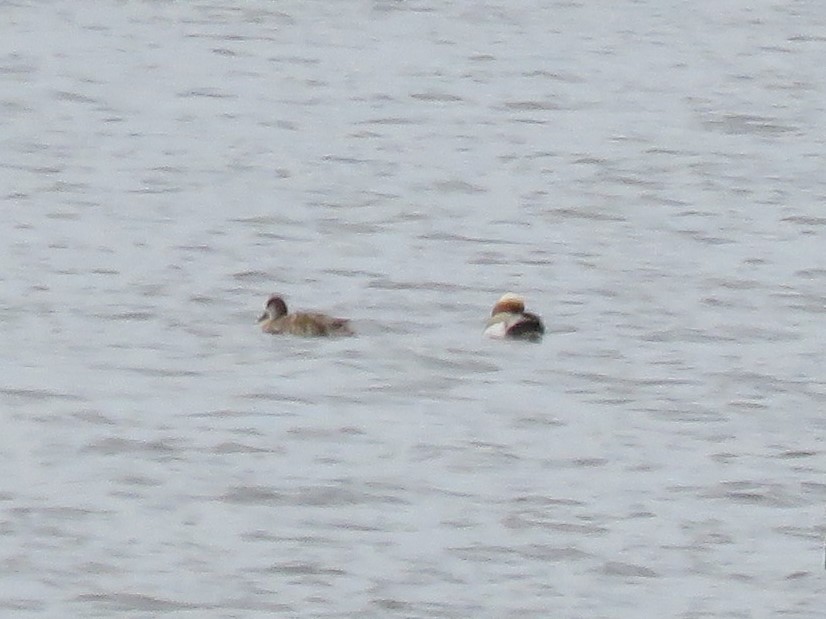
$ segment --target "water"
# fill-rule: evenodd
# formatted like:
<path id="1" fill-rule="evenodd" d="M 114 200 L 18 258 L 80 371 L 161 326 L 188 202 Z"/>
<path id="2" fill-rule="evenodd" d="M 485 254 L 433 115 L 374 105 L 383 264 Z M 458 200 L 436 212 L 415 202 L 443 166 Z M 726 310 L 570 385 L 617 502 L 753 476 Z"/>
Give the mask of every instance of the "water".
<path id="1" fill-rule="evenodd" d="M 247 617 L 276 615 L 314 617 L 820 617 L 826 589 L 824 567 L 826 275 L 823 161 L 826 6 L 816 3 L 394 2 L 125 3 L 5 2 L 0 47 L 2 281 L 0 530 L 3 537 L 0 609 L 17 617 Z M 283 292 L 291 305 L 352 317 L 360 336 L 346 340 L 312 341 L 264 336 L 254 323 L 269 292 Z M 521 291 L 549 328 L 541 346 L 485 341 L 479 335 L 492 302 L 507 290 Z"/>

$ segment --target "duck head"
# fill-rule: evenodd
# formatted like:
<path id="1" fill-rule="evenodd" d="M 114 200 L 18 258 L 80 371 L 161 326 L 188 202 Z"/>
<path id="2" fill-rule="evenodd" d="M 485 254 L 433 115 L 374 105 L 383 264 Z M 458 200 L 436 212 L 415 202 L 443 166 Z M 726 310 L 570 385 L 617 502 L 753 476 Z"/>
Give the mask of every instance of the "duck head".
<path id="1" fill-rule="evenodd" d="M 501 313 L 507 313 L 520 314 L 524 313 L 525 307 L 524 298 L 521 296 L 511 292 L 508 292 L 501 297 L 496 303 L 492 309 L 491 316 Z"/>
<path id="2" fill-rule="evenodd" d="M 260 323 L 266 320 L 274 320 L 287 314 L 288 312 L 287 306 L 283 298 L 278 295 L 271 295 L 267 301 L 263 314 L 259 317 L 258 322 Z"/>

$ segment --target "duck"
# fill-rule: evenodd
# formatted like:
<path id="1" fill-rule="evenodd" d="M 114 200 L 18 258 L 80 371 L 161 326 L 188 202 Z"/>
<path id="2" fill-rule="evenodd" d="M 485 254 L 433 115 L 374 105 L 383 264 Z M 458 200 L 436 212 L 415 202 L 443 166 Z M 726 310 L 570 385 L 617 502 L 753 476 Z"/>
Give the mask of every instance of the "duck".
<path id="1" fill-rule="evenodd" d="M 348 319 L 336 318 L 321 313 L 305 312 L 288 313 L 287 305 L 281 296 L 274 294 L 267 299 L 264 312 L 257 321 L 263 332 L 273 334 L 289 334 L 307 337 L 347 336 L 355 335 Z"/>
<path id="2" fill-rule="evenodd" d="M 542 320 L 537 314 L 526 312 L 524 298 L 517 294 L 510 292 L 503 295 L 494 306 L 484 331 L 486 337 L 497 339 L 512 339 L 536 342 L 541 340 L 545 330 Z"/>

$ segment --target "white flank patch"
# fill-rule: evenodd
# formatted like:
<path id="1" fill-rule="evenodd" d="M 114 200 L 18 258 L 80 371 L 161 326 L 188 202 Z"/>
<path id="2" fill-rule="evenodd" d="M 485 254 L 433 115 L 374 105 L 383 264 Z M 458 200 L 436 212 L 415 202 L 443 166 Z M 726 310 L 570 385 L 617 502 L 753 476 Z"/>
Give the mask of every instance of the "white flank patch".
<path id="1" fill-rule="evenodd" d="M 487 327 L 483 333 L 483 335 L 490 338 L 499 339 L 504 339 L 506 336 L 507 327 L 504 321 L 499 321 L 494 323 Z"/>

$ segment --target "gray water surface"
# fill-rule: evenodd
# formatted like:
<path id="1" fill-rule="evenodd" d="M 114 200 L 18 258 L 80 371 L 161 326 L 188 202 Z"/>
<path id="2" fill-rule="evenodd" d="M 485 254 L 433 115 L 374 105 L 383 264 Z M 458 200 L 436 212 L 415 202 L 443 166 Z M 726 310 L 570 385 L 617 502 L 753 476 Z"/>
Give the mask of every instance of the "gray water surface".
<path id="1" fill-rule="evenodd" d="M 0 257 L 1 263 L 0 608 L 4 616 L 72 617 L 821 617 L 826 593 L 823 548 L 826 489 L 826 335 L 826 161 L 826 4 L 814 2 L 342 2 L 0 2 Z M 294 306 L 353 318 L 359 337 L 324 341 L 265 336 L 254 324 L 268 294 L 277 290 Z M 540 346 L 488 341 L 479 337 L 492 303 L 506 290 L 521 292 L 549 329 Z"/>

